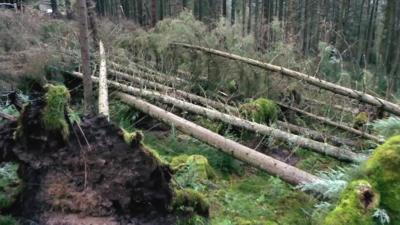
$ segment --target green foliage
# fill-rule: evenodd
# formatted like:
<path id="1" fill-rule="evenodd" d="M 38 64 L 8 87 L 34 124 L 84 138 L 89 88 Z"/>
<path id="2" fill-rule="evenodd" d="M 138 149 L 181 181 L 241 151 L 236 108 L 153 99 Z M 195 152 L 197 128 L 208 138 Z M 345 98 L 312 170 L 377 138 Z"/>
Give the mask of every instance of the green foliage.
<path id="1" fill-rule="evenodd" d="M 267 123 L 269 124 L 275 122 L 278 116 L 278 108 L 275 103 L 271 100 L 264 98 L 260 98 L 254 101 L 241 105 L 239 111 L 247 118 L 258 123 Z"/>
<path id="2" fill-rule="evenodd" d="M 131 107 L 119 101 L 112 99 L 109 103 L 111 120 L 118 124 L 119 126 L 128 132 L 131 132 L 135 130 L 133 126 L 138 118 L 139 114 L 138 111 L 135 110 Z"/>
<path id="3" fill-rule="evenodd" d="M 208 201 L 204 195 L 192 189 L 183 189 L 181 190 L 176 190 L 172 205 L 174 210 L 181 211 L 191 211 L 196 213 L 200 215 L 206 216 L 209 214 L 209 210 L 210 206 Z"/>
<path id="4" fill-rule="evenodd" d="M 377 148 L 363 166 L 363 169 L 368 179 L 374 187 L 381 195 L 381 204 L 383 208 L 388 210 L 389 215 L 393 221 L 394 224 L 400 224 L 400 175 L 399 171 L 400 165 L 400 136 L 394 136 Z"/>
<path id="5" fill-rule="evenodd" d="M 362 112 L 358 113 L 354 119 L 354 126 L 357 127 L 361 127 L 367 124 L 369 120 L 368 115 L 366 112 Z"/>
<path id="6" fill-rule="evenodd" d="M 2 209 L 6 209 L 12 205 L 21 191 L 22 189 L 22 182 L 18 176 L 17 174 L 18 166 L 17 164 L 7 163 L 6 164 L 2 164 L 0 168 L 0 212 Z"/>
<path id="7" fill-rule="evenodd" d="M 176 173 L 176 180 L 180 186 L 192 188 L 196 190 L 204 190 L 207 184 L 209 179 L 213 179 L 216 175 L 213 169 L 209 164 L 207 158 L 201 155 L 193 155 L 189 156 L 185 155 L 181 155 L 176 157 L 172 158 L 171 163 L 171 167 Z"/>
<path id="8" fill-rule="evenodd" d="M 197 215 L 195 215 L 188 218 L 184 218 L 177 221 L 176 225 L 208 225 L 209 223 L 207 218 Z"/>
<path id="9" fill-rule="evenodd" d="M 396 117 L 389 117 L 389 118 L 376 121 L 372 123 L 373 130 L 375 131 L 381 136 L 386 139 L 396 135 L 400 135 L 400 118 Z"/>
<path id="10" fill-rule="evenodd" d="M 374 225 L 373 214 L 375 209 L 379 204 L 379 196 L 376 191 L 370 191 L 374 189 L 368 181 L 364 180 L 357 180 L 350 183 L 343 192 L 336 208 L 327 215 L 324 221 L 323 225 L 361 225 L 359 224 L 368 225 Z"/>
<path id="11" fill-rule="evenodd" d="M 18 225 L 20 224 L 17 220 L 10 216 L 6 216 L 0 215 L 0 225 Z"/>
<path id="12" fill-rule="evenodd" d="M 65 110 L 67 109 L 70 98 L 69 92 L 65 86 L 57 85 L 59 86 L 49 85 L 48 90 L 45 96 L 46 101 L 46 105 L 43 111 L 42 118 L 45 126 L 47 130 L 60 132 L 65 141 L 69 136 L 69 129 L 68 124 L 65 117 Z"/>

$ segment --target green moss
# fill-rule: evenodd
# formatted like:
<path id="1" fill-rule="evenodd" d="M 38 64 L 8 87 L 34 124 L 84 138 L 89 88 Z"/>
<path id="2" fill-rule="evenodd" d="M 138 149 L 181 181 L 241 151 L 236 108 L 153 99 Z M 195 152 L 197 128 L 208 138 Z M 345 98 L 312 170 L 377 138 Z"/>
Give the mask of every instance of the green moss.
<path id="1" fill-rule="evenodd" d="M 0 225 L 19 225 L 20 223 L 12 217 L 10 216 L 6 216 L 0 215 Z"/>
<path id="2" fill-rule="evenodd" d="M 260 98 L 256 100 L 242 105 L 241 105 L 239 109 L 242 115 L 246 118 L 258 123 L 267 123 L 269 124 L 275 122 L 278 116 L 278 108 L 276 104 L 271 100 L 264 98 Z"/>
<path id="3" fill-rule="evenodd" d="M 175 196 L 172 205 L 174 210 L 180 210 L 184 211 L 191 210 L 196 213 L 200 215 L 208 215 L 210 206 L 204 195 L 199 192 L 192 189 L 184 189 L 180 190 L 176 190 L 175 192 Z"/>
<path id="4" fill-rule="evenodd" d="M 7 163 L 8 164 L 3 164 L 0 168 L 0 211 L 3 209 L 9 208 L 15 201 L 22 189 L 22 182 L 18 176 L 17 174 L 18 166 L 17 164 Z"/>
<path id="5" fill-rule="evenodd" d="M 400 135 L 391 138 L 382 145 L 377 148 L 371 156 L 365 163 L 363 166 L 364 171 L 369 180 L 380 193 L 381 195 L 381 200 L 382 208 L 388 210 L 390 216 L 392 221 L 398 221 L 394 224 L 400 224 L 400 175 L 399 171 L 400 165 Z"/>
<path id="6" fill-rule="evenodd" d="M 122 128 L 121 127 L 123 134 L 123 138 L 126 143 L 130 145 L 132 142 L 132 141 L 136 139 L 137 132 L 136 131 L 134 132 L 129 132 L 126 130 Z"/>
<path id="7" fill-rule="evenodd" d="M 213 179 L 216 175 L 214 170 L 209 164 L 207 158 L 201 155 L 193 155 L 189 156 L 185 155 L 182 155 L 172 158 L 170 165 L 176 174 L 176 179 L 180 186 L 193 188 L 197 190 L 202 190 L 206 188 L 209 179 Z"/>
<path id="8" fill-rule="evenodd" d="M 368 123 L 369 117 L 368 119 L 368 114 L 365 112 L 362 112 L 358 113 L 354 119 L 354 125 L 355 127 L 359 127 L 363 126 Z"/>
<path id="9" fill-rule="evenodd" d="M 68 124 L 65 118 L 65 110 L 68 105 L 70 98 L 69 92 L 65 86 L 60 85 L 56 86 L 52 85 L 48 85 L 48 90 L 45 96 L 46 102 L 46 106 L 43 112 L 43 121 L 45 126 L 47 130 L 60 132 L 65 141 L 67 140 L 69 135 L 69 129 Z"/>
<path id="10" fill-rule="evenodd" d="M 361 225 L 374 225 L 373 214 L 374 210 L 379 204 L 379 194 L 374 190 L 369 182 L 365 180 L 357 180 L 350 183 L 342 193 L 338 204 L 335 209 L 326 216 L 323 225 Z"/>

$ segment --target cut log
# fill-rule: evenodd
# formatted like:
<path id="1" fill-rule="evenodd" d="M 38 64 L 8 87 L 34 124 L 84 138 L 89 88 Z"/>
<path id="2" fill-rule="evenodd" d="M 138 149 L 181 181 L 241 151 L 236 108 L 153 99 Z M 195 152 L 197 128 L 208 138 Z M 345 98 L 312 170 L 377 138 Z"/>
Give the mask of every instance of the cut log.
<path id="1" fill-rule="evenodd" d="M 220 56 L 242 62 L 264 69 L 275 72 L 277 72 L 283 75 L 306 82 L 307 83 L 332 92 L 340 95 L 359 100 L 359 101 L 378 107 L 380 107 L 386 111 L 394 114 L 400 117 L 400 106 L 388 101 L 365 93 L 338 85 L 309 75 L 282 67 L 252 59 L 229 53 L 209 48 L 187 44 L 181 43 L 175 43 L 170 45 L 178 46 L 186 48 L 198 50 Z"/>
<path id="2" fill-rule="evenodd" d="M 295 135 L 264 125 L 242 119 L 231 115 L 225 114 L 215 110 L 210 109 L 189 103 L 158 92 L 140 89 L 115 82 L 109 81 L 110 86 L 118 90 L 134 95 L 156 100 L 164 103 L 173 105 L 175 107 L 197 114 L 202 115 L 210 119 L 219 120 L 229 124 L 262 134 L 270 136 L 314 151 L 323 154 L 345 161 L 360 162 L 366 159 L 365 155 L 355 153 L 347 149 L 335 147 L 326 143 L 322 143 L 299 136 Z M 73 72 L 72 75 L 81 78 L 81 74 L 77 72 Z M 98 82 L 98 78 L 94 77 L 92 79 L 96 82 Z"/>
<path id="3" fill-rule="evenodd" d="M 240 160 L 265 171 L 275 176 L 279 177 L 286 182 L 296 185 L 306 183 L 313 183 L 319 181 L 320 178 L 287 164 L 249 148 L 193 123 L 138 98 L 122 93 L 116 93 L 117 97 L 124 102 L 149 115 L 167 124 L 176 128 L 182 132 L 208 144 Z"/>
<path id="4" fill-rule="evenodd" d="M 110 70 L 111 73 L 118 77 L 135 83 L 140 85 L 142 87 L 150 87 L 159 91 L 167 93 L 172 93 L 176 95 L 179 97 L 186 99 L 193 102 L 199 103 L 205 106 L 217 109 L 223 109 L 226 111 L 233 113 L 237 113 L 238 109 L 235 108 L 226 104 L 208 99 L 203 97 L 170 87 L 151 81 L 150 81 L 134 76 L 114 70 Z"/>
<path id="5" fill-rule="evenodd" d="M 99 107 L 99 114 L 100 114 L 104 115 L 109 121 L 109 111 L 108 96 L 107 75 L 106 57 L 105 52 L 104 46 L 101 40 L 99 43 L 100 62 L 99 77 L 99 103 L 98 101 Z"/>
<path id="6" fill-rule="evenodd" d="M 308 112 L 302 110 L 295 107 L 291 106 L 281 103 L 277 103 L 280 107 L 288 109 L 295 112 L 306 116 L 323 123 L 331 126 L 336 127 L 347 132 L 352 133 L 361 137 L 363 137 L 374 141 L 378 143 L 382 143 L 383 141 L 377 137 L 373 135 L 366 133 L 343 124 L 340 124 L 324 117 L 318 116 Z"/>

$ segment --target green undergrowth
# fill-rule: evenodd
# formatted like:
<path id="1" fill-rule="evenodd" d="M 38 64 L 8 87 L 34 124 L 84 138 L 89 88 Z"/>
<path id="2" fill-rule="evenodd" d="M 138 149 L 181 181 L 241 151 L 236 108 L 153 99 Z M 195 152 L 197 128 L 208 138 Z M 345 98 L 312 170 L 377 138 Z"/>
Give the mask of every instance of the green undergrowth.
<path id="1" fill-rule="evenodd" d="M 10 216 L 1 215 L 2 211 L 12 206 L 16 200 L 16 199 L 22 190 L 23 186 L 22 181 L 17 175 L 18 165 L 11 163 L 0 164 L 0 225 L 17 225 L 19 224 L 17 220 Z"/>
<path id="2" fill-rule="evenodd" d="M 240 106 L 240 111 L 242 115 L 246 118 L 258 123 L 265 123 L 269 124 L 275 122 L 278 116 L 278 108 L 276 104 L 271 100 L 264 98 L 259 98 L 255 100 L 248 103 L 246 103 Z"/>
<path id="3" fill-rule="evenodd" d="M 222 225 L 253 225 L 302 224 L 300 225 L 314 224 L 311 215 L 314 209 L 315 199 L 287 184 L 283 181 L 258 170 L 240 163 L 231 157 L 213 148 L 195 140 L 185 135 L 176 134 L 172 134 L 168 137 L 160 139 L 151 133 L 145 133 L 144 143 L 158 152 L 160 156 L 168 161 L 174 170 L 178 170 L 182 168 L 187 168 L 188 164 L 197 167 L 198 165 L 191 160 L 201 159 L 199 164 L 202 168 L 197 176 L 207 177 L 207 185 L 200 186 L 195 178 L 193 182 L 194 186 L 189 183 L 184 183 L 183 188 L 193 188 L 198 190 L 204 196 L 210 207 L 210 218 L 206 219 L 199 217 L 194 217 L 187 221 L 186 220 L 177 224 L 188 224 L 199 225 L 203 224 Z M 191 172 L 183 170 L 181 174 L 175 174 L 175 179 L 179 182 L 179 177 L 183 174 L 189 175 Z M 211 177 L 207 171 L 212 169 L 214 173 Z M 206 165 L 206 159 L 210 167 L 205 169 Z"/>

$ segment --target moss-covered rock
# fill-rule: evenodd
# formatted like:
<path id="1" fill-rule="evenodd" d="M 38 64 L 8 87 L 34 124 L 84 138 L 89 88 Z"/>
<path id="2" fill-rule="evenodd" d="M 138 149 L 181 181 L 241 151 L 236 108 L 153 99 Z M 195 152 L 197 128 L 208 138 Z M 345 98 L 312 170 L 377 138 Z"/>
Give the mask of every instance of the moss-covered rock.
<path id="1" fill-rule="evenodd" d="M 56 85 L 49 85 L 47 92 L 45 95 L 46 102 L 46 106 L 43 111 L 43 117 L 42 117 L 46 130 L 60 132 L 65 141 L 69 135 L 69 129 L 68 124 L 66 120 L 65 111 L 68 106 L 70 99 L 70 94 L 68 90 L 65 86 L 60 85 L 54 86 Z"/>
<path id="2" fill-rule="evenodd" d="M 260 98 L 254 101 L 241 105 L 239 109 L 240 113 L 246 118 L 255 122 L 260 123 L 265 123 L 269 124 L 275 122 L 278 116 L 278 108 L 276 104 L 271 100 L 264 98 Z"/>
<path id="3" fill-rule="evenodd" d="M 368 181 L 364 180 L 357 180 L 350 183 L 342 193 L 338 204 L 333 211 L 332 211 L 326 216 L 323 224 L 326 225 L 369 225 L 374 225 L 373 214 L 374 210 L 379 204 L 379 200 L 380 198 L 378 192 L 375 191 L 372 186 Z"/>
<path id="4" fill-rule="evenodd" d="M 197 214 L 204 216 L 208 216 L 209 214 L 209 204 L 204 195 L 199 192 L 192 189 L 184 189 L 180 190 L 176 190 L 172 205 L 174 210 L 181 211 L 191 211 Z"/>
<path id="5" fill-rule="evenodd" d="M 6 164 L 2 164 L 0 167 L 0 210 L 9 208 L 15 201 L 22 189 L 22 182 L 18 176 L 17 172 L 18 168 L 18 164 L 7 163 Z"/>
<path id="6" fill-rule="evenodd" d="M 379 191 L 381 195 L 381 207 L 388 211 L 391 218 L 392 224 L 400 224 L 400 154 L 400 135 L 391 138 L 382 145 L 377 148 L 371 156 L 365 163 L 363 166 L 363 170 L 371 183 L 377 191 Z"/>
<path id="7" fill-rule="evenodd" d="M 17 220 L 10 216 L 4 216 L 0 215 L 0 225 L 18 225 L 20 224 Z"/>

